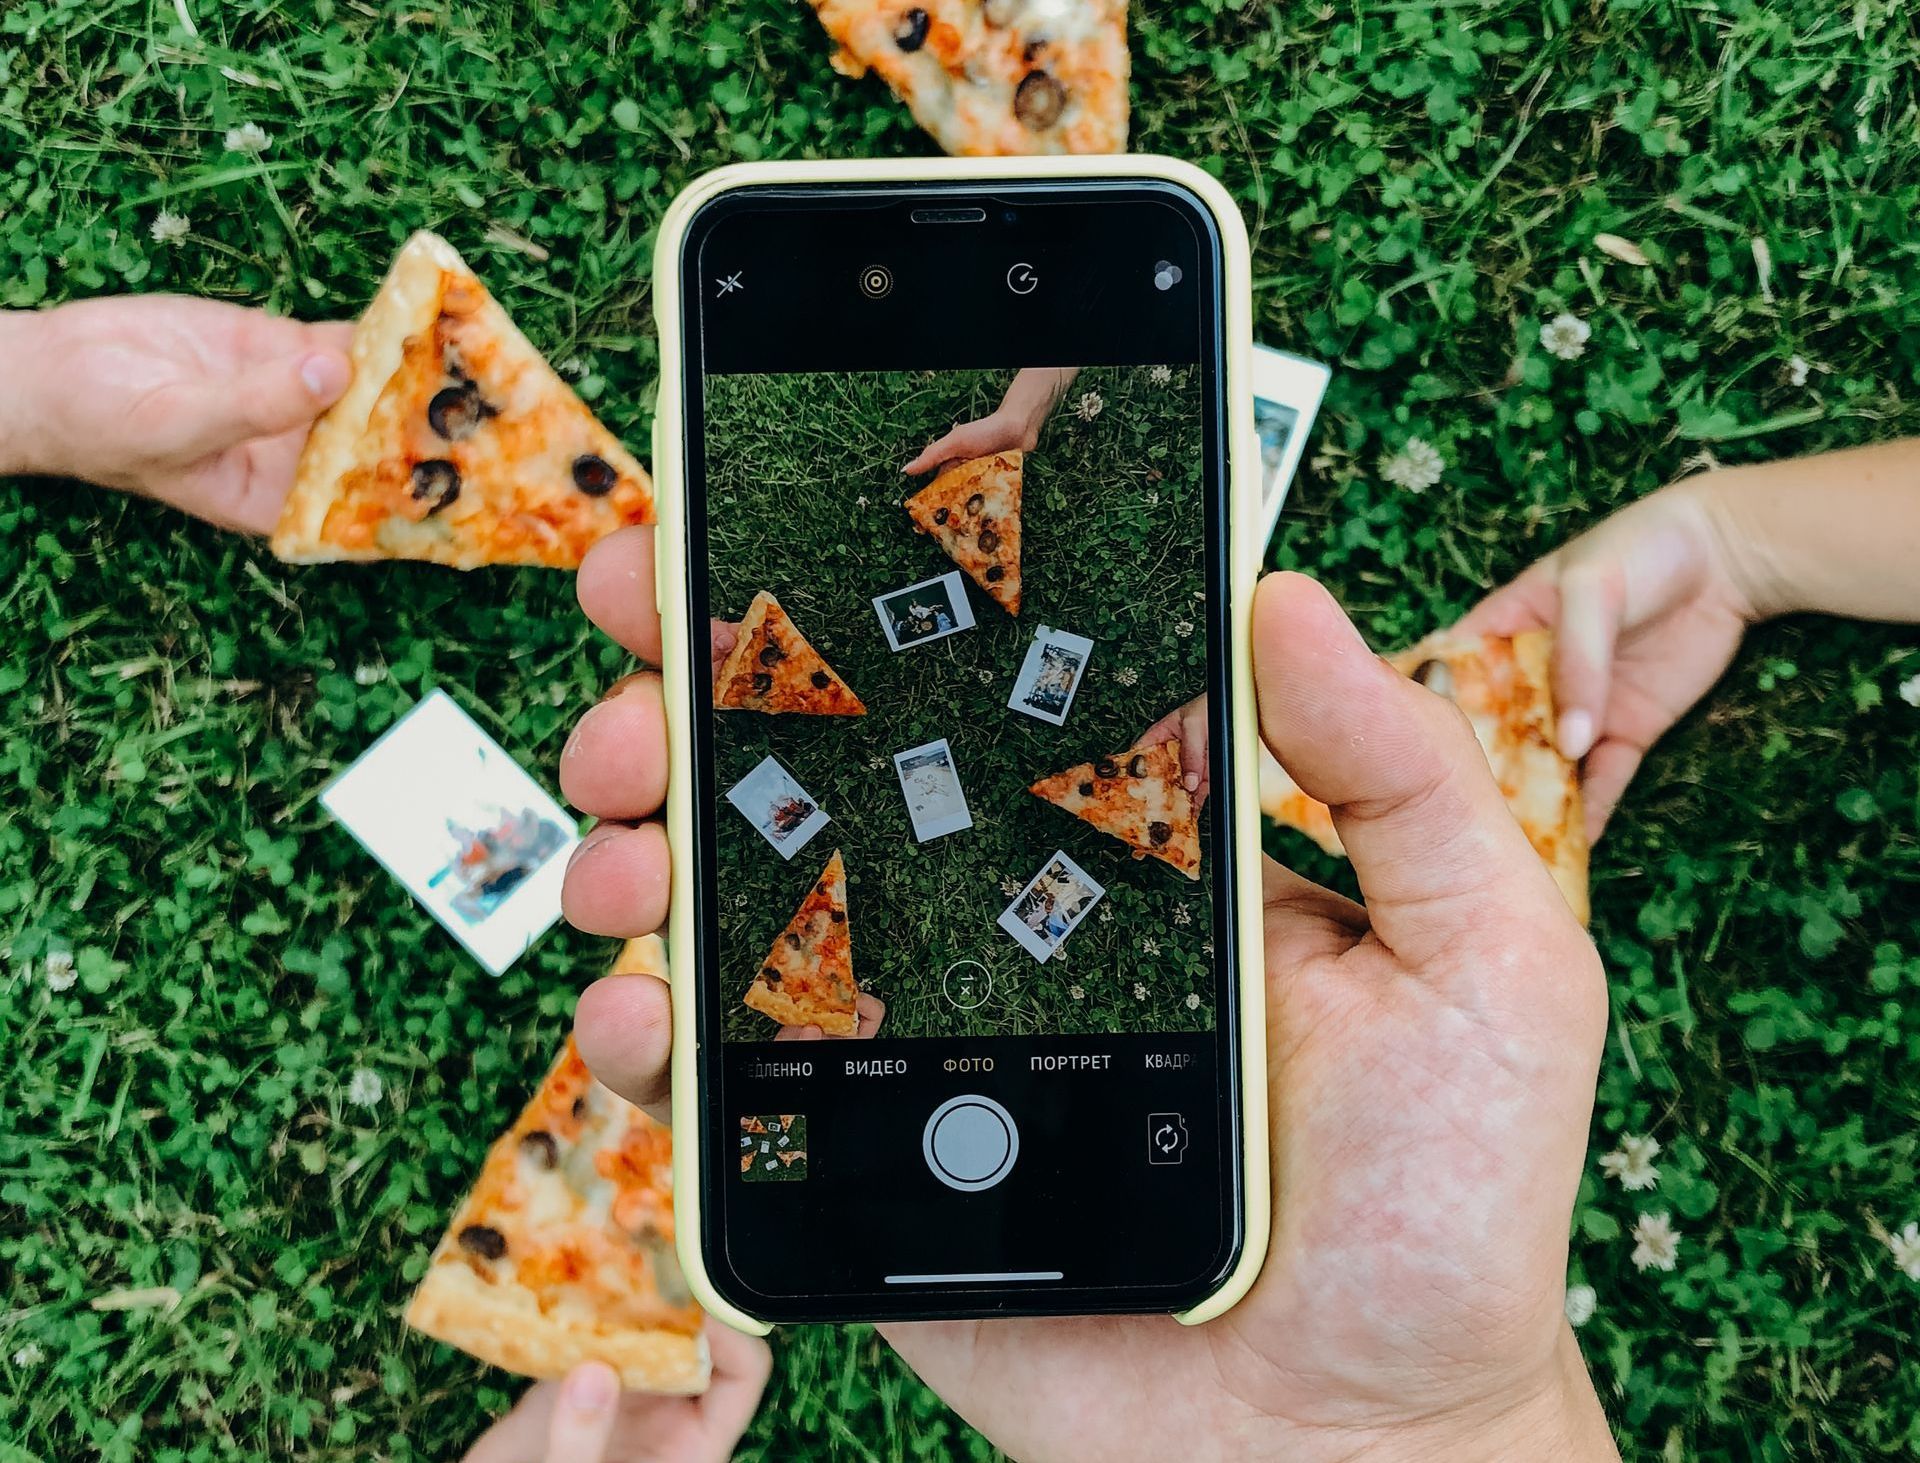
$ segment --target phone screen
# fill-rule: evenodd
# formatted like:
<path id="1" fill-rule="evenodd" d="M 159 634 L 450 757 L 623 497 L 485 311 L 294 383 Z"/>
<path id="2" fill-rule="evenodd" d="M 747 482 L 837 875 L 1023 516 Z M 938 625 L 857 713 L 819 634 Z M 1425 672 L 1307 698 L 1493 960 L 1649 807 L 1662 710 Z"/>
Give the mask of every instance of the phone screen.
<path id="1" fill-rule="evenodd" d="M 1164 184 L 745 190 L 710 204 L 688 231 L 684 263 L 690 624 L 709 627 L 712 677 L 696 676 L 705 1254 L 722 1293 L 770 1320 L 1178 1308 L 1212 1291 L 1237 1256 L 1240 1222 L 1227 760 L 1226 508 L 1217 237 L 1204 207 Z"/>

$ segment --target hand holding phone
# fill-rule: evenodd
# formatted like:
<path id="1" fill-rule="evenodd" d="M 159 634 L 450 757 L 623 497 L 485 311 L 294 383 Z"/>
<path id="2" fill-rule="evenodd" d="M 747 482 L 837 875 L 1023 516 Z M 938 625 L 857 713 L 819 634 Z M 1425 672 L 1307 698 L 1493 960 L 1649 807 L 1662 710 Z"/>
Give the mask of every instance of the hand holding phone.
<path id="1" fill-rule="evenodd" d="M 884 1333 L 922 1376 L 999 1445 L 1020 1458 L 1206 1456 L 1234 1449 L 1287 1457 L 1612 1458 L 1604 1421 L 1560 1309 L 1571 1205 L 1582 1162 L 1606 1007 L 1598 960 L 1502 805 L 1475 742 L 1438 698 L 1382 669 L 1323 590 L 1291 574 L 1264 583 L 1255 603 L 1253 647 L 1264 740 L 1313 794 L 1333 804 L 1367 902 L 1365 908 L 1267 864 L 1264 951 L 1273 1042 L 1269 1081 L 1278 1209 L 1263 1277 L 1241 1305 L 1201 1329 L 1182 1330 L 1163 1317 L 887 1325 Z M 651 977 L 609 977 L 582 995 L 576 1025 L 581 1052 L 603 1081 L 664 1117 L 670 1027 L 666 986 Z M 591 618 L 644 660 L 659 656 L 657 620 L 634 607 L 633 585 L 650 583 L 652 543 L 636 529 L 596 547 L 582 571 L 581 600 Z M 607 736 L 562 763 L 594 762 L 582 785 L 656 784 L 667 757 L 657 701 L 616 706 Z M 639 934 L 657 925 L 663 907 L 643 895 L 667 879 L 664 847 L 654 840 L 627 866 L 580 859 L 569 873 L 569 900 L 631 911 L 616 933 Z M 659 805 L 628 797 L 586 810 L 647 817 Z"/>

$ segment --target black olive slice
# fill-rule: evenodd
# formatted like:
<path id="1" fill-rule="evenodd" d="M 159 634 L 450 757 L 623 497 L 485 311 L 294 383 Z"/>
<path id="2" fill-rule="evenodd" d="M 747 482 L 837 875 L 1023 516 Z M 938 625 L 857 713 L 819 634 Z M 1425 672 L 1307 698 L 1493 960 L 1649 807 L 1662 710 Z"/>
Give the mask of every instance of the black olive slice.
<path id="1" fill-rule="evenodd" d="M 785 658 L 785 653 L 777 644 L 767 643 L 760 652 L 758 658 L 760 664 L 770 667 L 775 665 Z"/>
<path id="2" fill-rule="evenodd" d="M 552 1134 L 543 1130 L 532 1130 L 522 1136 L 520 1150 L 541 1169 L 551 1170 L 557 1166 L 559 1159 L 558 1145 Z"/>
<path id="3" fill-rule="evenodd" d="M 895 44 L 904 53 L 917 52 L 925 43 L 930 25 L 930 16 L 925 8 L 915 7 L 904 12 L 896 23 L 893 33 Z"/>
<path id="4" fill-rule="evenodd" d="M 773 985 L 778 985 L 781 979 L 780 971 L 769 965 L 762 968 L 761 977 L 766 984 Z"/>
<path id="5" fill-rule="evenodd" d="M 973 493 L 965 502 L 966 511 L 971 514 L 977 514 L 981 512 L 984 506 L 984 496 L 980 493 Z"/>
<path id="6" fill-rule="evenodd" d="M 1005 578 L 1005 569 L 1003 565 L 996 564 L 989 567 L 986 573 L 986 578 L 991 582 L 997 583 Z"/>
<path id="7" fill-rule="evenodd" d="M 461 485 L 460 474 L 453 463 L 446 459 L 428 459 L 417 464 L 412 472 L 411 495 L 414 500 L 430 503 L 426 516 L 431 517 L 451 505 L 459 496 Z"/>
<path id="8" fill-rule="evenodd" d="M 1044 70 L 1036 70 L 1029 73 L 1021 82 L 1015 93 L 1014 111 L 1021 123 L 1032 131 L 1043 131 L 1058 122 L 1066 106 L 1066 93 L 1060 82 Z"/>
<path id="9" fill-rule="evenodd" d="M 771 691 L 773 683 L 771 674 L 764 672 L 758 672 L 751 677 L 751 687 L 753 692 L 757 694 L 765 694 Z"/>
<path id="10" fill-rule="evenodd" d="M 941 507 L 934 511 L 933 516 L 934 523 L 942 525 L 946 524 L 950 516 L 949 508 Z"/>
<path id="11" fill-rule="evenodd" d="M 586 1115 L 588 1108 L 587 1100 L 584 1095 L 575 1099 L 571 1106 L 571 1114 L 577 1120 L 582 1118 Z"/>
<path id="12" fill-rule="evenodd" d="M 1421 663 L 1413 672 L 1412 679 L 1439 695 L 1453 700 L 1455 688 L 1454 678 L 1450 668 L 1443 660 L 1432 658 Z"/>
<path id="13" fill-rule="evenodd" d="M 1168 843 L 1172 834 L 1171 826 L 1167 823 L 1162 821 L 1155 821 L 1149 824 L 1149 838 L 1153 846 L 1160 847 Z"/>
<path id="14" fill-rule="evenodd" d="M 603 496 L 612 490 L 618 480 L 618 472 L 602 458 L 591 454 L 584 454 L 575 458 L 572 465 L 572 475 L 576 488 L 590 496 Z"/>
<path id="15" fill-rule="evenodd" d="M 1117 776 L 1119 772 L 1118 764 L 1112 759 L 1104 757 L 1095 761 L 1093 765 L 1096 776 L 1103 778 L 1111 778 Z"/>
<path id="16" fill-rule="evenodd" d="M 824 671 L 816 670 L 811 677 L 811 684 L 818 689 L 827 689 L 831 684 L 831 677 Z"/>
<path id="17" fill-rule="evenodd" d="M 830 911 L 830 920 L 834 923 L 844 923 L 847 917 L 844 911 L 837 909 Z"/>
<path id="18" fill-rule="evenodd" d="M 997 550 L 1000 544 L 1000 538 L 996 531 L 988 528 L 980 532 L 977 540 L 979 548 L 984 552 L 991 553 Z"/>
<path id="19" fill-rule="evenodd" d="M 462 378 L 460 384 L 442 389 L 430 400 L 427 411 L 429 425 L 436 434 L 449 441 L 461 440 L 472 433 L 482 420 L 497 413 L 480 397 L 477 386 L 470 380 Z"/>
<path id="20" fill-rule="evenodd" d="M 1094 784 L 1090 781 L 1086 781 L 1079 784 L 1078 789 L 1080 795 L 1088 797 L 1092 796 L 1095 790 Z"/>
<path id="21" fill-rule="evenodd" d="M 484 1259 L 497 1261 L 506 1254 L 507 1247 L 506 1240 L 499 1230 L 487 1225 L 473 1224 L 464 1227 L 458 1234 L 457 1241 L 462 1248 Z"/>
<path id="22" fill-rule="evenodd" d="M 798 933 L 789 931 L 783 936 L 791 948 L 798 950 L 803 947 L 804 941 Z"/>
<path id="23" fill-rule="evenodd" d="M 1133 777 L 1144 777 L 1147 772 L 1147 766 L 1144 756 L 1136 754 L 1129 761 L 1127 765 L 1128 774 Z"/>

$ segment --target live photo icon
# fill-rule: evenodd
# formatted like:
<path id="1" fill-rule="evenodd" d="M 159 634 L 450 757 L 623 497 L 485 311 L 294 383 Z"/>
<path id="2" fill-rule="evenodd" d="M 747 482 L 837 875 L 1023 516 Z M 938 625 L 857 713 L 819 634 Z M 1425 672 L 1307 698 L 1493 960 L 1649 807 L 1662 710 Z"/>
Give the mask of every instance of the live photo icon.
<path id="1" fill-rule="evenodd" d="M 1177 1113 L 1155 1113 L 1149 1117 L 1149 1163 L 1153 1165 L 1177 1165 L 1182 1162 L 1188 1143 L 1188 1131 L 1182 1115 Z"/>

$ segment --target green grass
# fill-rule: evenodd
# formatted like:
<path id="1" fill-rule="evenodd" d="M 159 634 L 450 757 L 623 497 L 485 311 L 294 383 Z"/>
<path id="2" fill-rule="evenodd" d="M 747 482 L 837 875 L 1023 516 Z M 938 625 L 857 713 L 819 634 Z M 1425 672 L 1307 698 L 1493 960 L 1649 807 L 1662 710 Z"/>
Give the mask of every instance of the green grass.
<path id="1" fill-rule="evenodd" d="M 886 1034 L 912 1036 L 1198 1029 L 1210 1024 L 1206 990 L 1211 913 L 1206 889 L 1156 860 L 1132 860 L 1124 846 L 1027 792 L 1038 777 L 1127 748 L 1166 711 L 1204 690 L 1201 445 L 1197 372 L 1185 367 L 1161 386 L 1142 368 L 1083 371 L 1023 465 L 1022 611 L 1017 620 L 969 585 L 975 628 L 894 653 L 870 600 L 954 569 L 933 538 L 916 532 L 901 502 L 922 480 L 903 478 L 899 466 L 952 424 L 985 415 L 996 406 L 1012 371 L 715 378 L 706 405 L 714 612 L 736 620 L 758 589 L 768 589 L 869 708 L 859 719 L 722 714 L 715 722 L 719 786 L 727 789 L 772 754 L 834 820 L 786 864 L 740 814 L 723 805 L 719 828 L 723 989 L 730 1037 L 767 1039 L 773 1024 L 736 1001 L 834 847 L 846 857 L 856 971 L 861 987 L 887 1002 Z M 1043 966 L 995 926 L 1000 913 L 1057 848 L 1106 886 L 1105 901 Z M 975 826 L 922 844 L 915 841 L 892 756 L 940 737 L 948 740 Z M 1039 626 L 1084 633 L 1096 646 L 1062 727 L 1016 713 L 1006 703 Z M 966 1014 L 946 1003 L 938 976 L 963 957 L 988 966 L 992 995 Z M 1090 422 L 1072 409 L 1090 391 L 1102 404 Z"/>
<path id="2" fill-rule="evenodd" d="M 479 1155 L 546 1061 L 604 944 L 562 933 L 501 982 L 482 977 L 315 808 L 317 788 L 430 684 L 457 688 L 517 755 L 550 769 L 569 720 L 624 664 L 582 628 L 564 576 L 380 568 L 301 571 L 148 506 L 52 484 L 0 489 L 1 941 L 0 1025 L 0 1459 L 446 1459 L 517 1385 L 401 1331 L 395 1311 Z M 1250 5 L 1193 2 L 1136 7 L 1135 141 L 1206 162 L 1242 200 L 1254 240 L 1258 333 L 1338 363 L 1334 387 L 1276 557 L 1321 572 L 1380 643 L 1404 643 L 1612 507 L 1709 457 L 1732 462 L 1920 432 L 1920 36 L 1894 0 L 1586 0 Z M 1806 620 L 1758 633 L 1713 698 L 1652 757 L 1596 857 L 1595 928 L 1616 992 L 1593 1149 L 1648 1131 L 1667 1145 L 1657 1193 L 1686 1237 L 1676 1274 L 1634 1273 L 1622 1231 L 1645 1204 L 1591 1178 L 1577 1215 L 1574 1268 L 1601 1296 L 1582 1339 L 1631 1459 L 1910 1458 L 1920 1449 L 1915 1293 L 1871 1231 L 1919 1217 L 1920 717 L 1891 688 L 1920 669 L 1920 633 Z M 18 307 L 127 288 L 189 290 L 318 316 L 352 314 L 409 228 L 443 228 L 622 435 L 643 442 L 653 370 L 646 260 L 653 226 L 677 186 L 729 158 L 926 152 L 882 88 L 834 76 L 812 20 L 787 0 L 718 5 L 516 0 L 12 0 L 0 8 L 0 301 Z M 790 1332 L 747 1458 L 940 1459 L 985 1451 L 865 1333 Z M 1441 446 L 1446 480 L 1420 497 L 1384 485 L 1376 464 L 1412 434 Z M 1594 325 L 1586 357 L 1562 364 L 1537 349 L 1538 324 L 1567 308 Z M 93 1310 L 102 1295 L 152 1285 L 181 1291 L 177 1310 Z M 251 119 L 273 136 L 255 162 L 222 152 L 223 131 Z M 80 982 L 56 994 L 40 978 L 48 948 L 74 950 Z M 158 208 L 187 213 L 194 231 L 170 249 L 146 234 Z M 377 1108 L 343 1100 L 357 1067 L 384 1077 Z M 1600 252 L 1600 232 L 1638 243 L 1644 269 Z"/>

